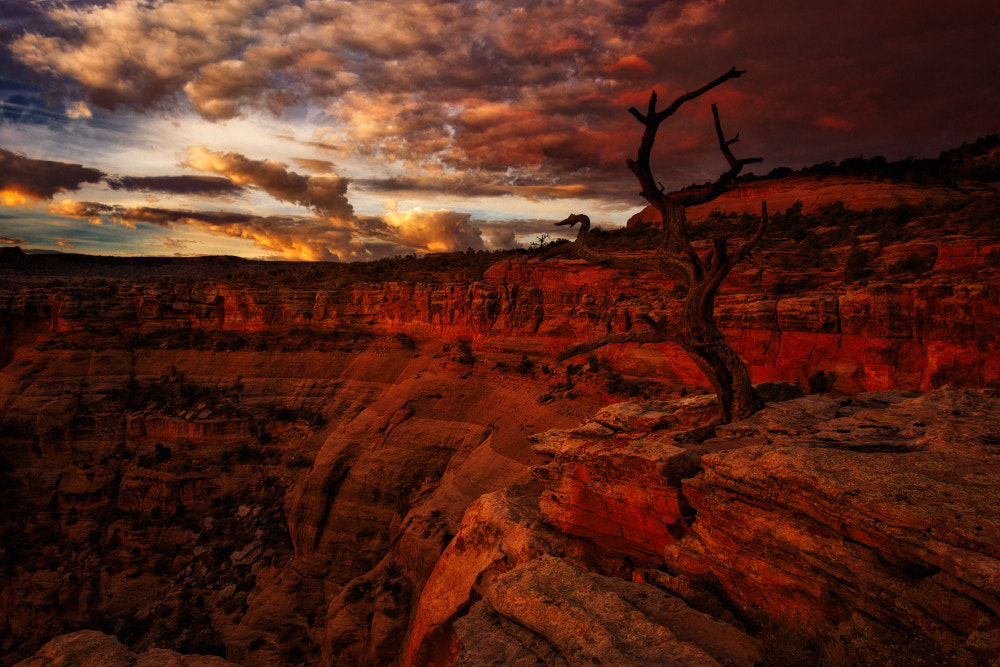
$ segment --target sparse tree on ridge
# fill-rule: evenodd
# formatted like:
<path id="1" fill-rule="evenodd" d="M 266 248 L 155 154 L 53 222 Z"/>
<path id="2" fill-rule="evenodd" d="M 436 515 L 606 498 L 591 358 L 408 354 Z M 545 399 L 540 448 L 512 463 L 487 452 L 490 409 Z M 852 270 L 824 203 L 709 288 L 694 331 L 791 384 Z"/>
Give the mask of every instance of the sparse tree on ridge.
<path id="1" fill-rule="evenodd" d="M 707 376 L 719 399 L 722 419 L 725 423 L 745 418 L 763 407 L 763 401 L 754 389 L 744 362 L 723 337 L 715 322 L 714 300 L 720 286 L 735 265 L 744 259 L 763 236 L 767 223 L 766 203 L 757 230 L 748 238 L 730 244 L 729 235 L 719 234 L 707 239 L 711 246 L 701 252 L 692 245 L 685 213 L 687 207 L 710 202 L 727 191 L 745 165 L 760 162 L 762 158 L 736 159 L 730 148 L 739 138 L 726 139 L 715 103 L 712 108 L 720 149 L 730 166 L 714 183 L 699 189 L 667 194 L 655 179 L 650 168 L 650 157 L 659 125 L 687 102 L 746 72 L 734 68 L 694 91 L 679 96 L 667 107 L 658 111 L 656 92 L 652 92 L 646 114 L 633 107 L 628 110 L 645 128 L 636 159 L 626 161 L 642 187 L 642 195 L 662 217 L 661 239 L 652 257 L 638 258 L 597 251 L 586 244 L 591 221 L 586 215 L 574 214 L 556 224 L 564 226 L 582 225 L 575 241 L 552 248 L 542 259 L 564 254 L 626 270 L 657 271 L 687 286 L 678 321 L 671 321 L 648 314 L 638 315 L 645 326 L 571 346 L 560 354 L 561 360 L 611 344 L 674 342 L 684 350 Z"/>

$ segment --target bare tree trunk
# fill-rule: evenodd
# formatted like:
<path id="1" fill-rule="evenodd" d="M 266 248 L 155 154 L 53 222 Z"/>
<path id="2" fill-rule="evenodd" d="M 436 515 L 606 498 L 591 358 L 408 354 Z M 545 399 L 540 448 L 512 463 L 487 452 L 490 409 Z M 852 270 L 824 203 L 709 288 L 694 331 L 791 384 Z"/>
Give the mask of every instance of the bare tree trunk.
<path id="1" fill-rule="evenodd" d="M 642 196 L 661 214 L 663 237 L 653 256 L 646 260 L 630 259 L 596 251 L 586 245 L 590 221 L 586 215 L 574 214 L 556 225 L 582 225 L 576 241 L 550 250 L 541 259 L 563 254 L 571 254 L 593 263 L 601 263 L 627 270 L 645 268 L 658 271 L 677 280 L 689 288 L 680 322 L 671 323 L 648 316 L 643 318 L 650 329 L 609 335 L 597 340 L 572 346 L 559 355 L 563 359 L 609 344 L 674 341 L 688 354 L 708 378 L 718 397 L 724 423 L 747 418 L 765 405 L 754 388 L 747 368 L 737 353 L 727 343 L 714 321 L 714 300 L 719 287 L 735 265 L 746 258 L 762 237 L 767 226 L 766 204 L 762 205 L 761 221 L 755 233 L 741 244 L 730 247 L 728 234 L 720 233 L 710 237 L 711 247 L 706 251 L 697 249 L 689 237 L 685 211 L 687 207 L 712 201 L 730 188 L 745 165 L 761 162 L 761 158 L 736 159 L 730 147 L 738 141 L 738 135 L 728 140 L 724 134 L 716 105 L 712 109 L 719 147 L 730 167 L 715 182 L 693 191 L 670 194 L 657 182 L 650 168 L 650 157 L 659 125 L 686 103 L 729 80 L 740 77 L 745 71 L 733 69 L 698 89 L 680 96 L 664 109 L 657 110 L 657 96 L 653 90 L 645 115 L 633 107 L 628 110 L 645 127 L 636 159 L 626 161 L 642 187 Z"/>
<path id="2" fill-rule="evenodd" d="M 748 370 L 741 358 L 727 342 L 717 327 L 712 314 L 715 290 L 707 291 L 696 288 L 685 300 L 682 320 L 676 330 L 673 339 L 696 364 L 709 380 L 720 402 L 721 416 L 724 423 L 745 419 L 764 407 L 763 401 L 753 387 Z"/>

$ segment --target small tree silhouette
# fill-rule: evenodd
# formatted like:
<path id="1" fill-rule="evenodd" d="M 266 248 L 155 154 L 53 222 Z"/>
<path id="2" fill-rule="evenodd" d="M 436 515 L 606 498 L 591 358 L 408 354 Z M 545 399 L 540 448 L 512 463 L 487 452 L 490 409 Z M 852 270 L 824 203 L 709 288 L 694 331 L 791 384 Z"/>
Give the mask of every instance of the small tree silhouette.
<path id="1" fill-rule="evenodd" d="M 651 173 L 650 157 L 659 125 L 687 102 L 732 79 L 740 77 L 745 71 L 733 69 L 694 91 L 681 95 L 665 108 L 657 111 L 657 96 L 653 90 L 645 115 L 633 107 L 628 110 L 645 128 L 636 159 L 626 161 L 642 187 L 642 195 L 661 216 L 661 240 L 651 257 L 638 258 L 597 251 L 586 244 L 591 220 L 585 215 L 573 214 L 556 225 L 582 225 L 575 241 L 552 248 L 542 256 L 542 260 L 564 254 L 570 254 L 588 261 L 627 270 L 648 270 L 660 272 L 686 286 L 679 321 L 671 322 L 644 312 L 638 316 L 647 326 L 571 346 L 561 353 L 560 361 L 614 343 L 674 342 L 679 345 L 707 376 L 719 399 L 722 419 L 725 423 L 745 418 L 764 406 L 753 386 L 745 364 L 725 340 L 714 321 L 714 300 L 720 286 L 735 265 L 746 258 L 762 237 L 767 225 L 766 203 L 762 207 L 760 223 L 752 236 L 731 248 L 728 234 L 718 234 L 709 238 L 710 248 L 698 251 L 689 236 L 685 212 L 687 207 L 712 201 L 729 189 L 744 165 L 760 162 L 762 158 L 736 159 L 730 148 L 739 138 L 725 139 L 717 107 L 711 104 L 720 149 L 730 167 L 715 182 L 703 187 L 667 194 Z"/>

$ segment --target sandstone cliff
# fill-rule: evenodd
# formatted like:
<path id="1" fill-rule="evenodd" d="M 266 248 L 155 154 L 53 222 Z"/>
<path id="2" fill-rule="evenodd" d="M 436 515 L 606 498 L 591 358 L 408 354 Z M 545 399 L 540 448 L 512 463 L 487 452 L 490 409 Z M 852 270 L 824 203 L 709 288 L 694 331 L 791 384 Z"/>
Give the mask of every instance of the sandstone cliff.
<path id="1" fill-rule="evenodd" d="M 881 392 L 844 400 L 812 395 L 773 403 L 749 420 L 714 429 L 712 438 L 676 426 L 676 416 L 691 410 L 691 401 L 613 405 L 579 428 L 547 432 L 536 447 L 552 459 L 533 470 L 542 486 L 485 497 L 471 507 L 427 584 L 409 641 L 408 664 L 498 665 L 489 656 L 506 656 L 519 664 L 659 664 L 752 664 L 763 657 L 767 664 L 923 664 L 992 665 L 1000 656 L 1000 544 L 997 434 L 1000 430 L 1000 398 L 994 393 L 945 389 L 922 395 Z M 655 656 L 644 642 L 662 630 L 646 626 L 627 643 L 611 629 L 646 620 L 633 594 L 651 602 L 672 634 L 657 641 Z M 704 630 L 687 639 L 671 612 L 696 620 Z M 635 463 L 636 457 L 661 469 L 658 477 Z M 656 505 L 656 497 L 684 499 L 672 507 Z M 636 515 L 672 528 L 636 524 Z M 614 568 L 613 585 L 596 574 Z M 626 592 L 622 578 L 642 582 Z M 750 628 L 760 643 L 745 636 Z"/>
<path id="2" fill-rule="evenodd" d="M 258 279 L 114 283 L 9 289 L 0 314 L 3 538 L 0 542 L 0 639 L 6 665 L 27 658 L 57 633 L 90 627 L 118 636 L 135 654 L 167 645 L 181 653 L 213 653 L 241 664 L 478 664 L 501 646 L 513 660 L 578 663 L 591 648 L 558 635 L 546 618 L 602 600 L 613 613 L 580 621 L 608 657 L 628 652 L 613 629 L 624 615 L 690 664 L 746 664 L 761 648 L 747 636 L 758 612 L 779 621 L 839 629 L 859 612 L 857 624 L 931 637 L 965 660 L 990 655 L 995 593 L 962 567 L 911 545 L 925 539 L 929 518 L 906 516 L 915 533 L 879 537 L 880 520 L 816 518 L 806 489 L 802 507 L 770 505 L 803 466 L 829 466 L 836 450 L 778 442 L 762 425 L 711 434 L 712 404 L 707 398 L 677 398 L 704 382 L 691 362 L 671 345 L 607 348 L 591 359 L 556 363 L 553 354 L 571 342 L 631 327 L 640 308 L 672 309 L 671 285 L 655 275 L 620 275 L 603 267 L 520 258 L 500 261 L 474 282 L 429 281 L 264 283 Z M 1000 307 L 993 241 L 951 236 L 933 247 L 914 241 L 884 247 L 869 282 L 843 281 L 843 271 L 777 268 L 785 250 L 774 250 L 733 274 L 717 304 L 720 323 L 758 382 L 781 380 L 844 394 L 875 390 L 997 386 Z M 762 533 L 789 539 L 769 545 L 761 581 L 732 580 L 744 556 L 727 509 L 735 496 Z M 768 572 L 794 566 L 774 563 L 801 544 L 787 534 L 830 533 L 809 567 L 786 576 L 823 589 L 816 605 L 787 580 L 772 593 Z M 875 574 L 839 585 L 826 548 L 889 563 L 882 590 Z M 758 498 L 738 486 L 740 458 L 762 446 L 776 462 Z M 828 397 L 803 404 L 834 425 L 875 404 Z M 965 598 L 966 620 L 945 618 L 945 611 L 902 612 L 941 597 L 932 583 Z M 639 388 L 660 402 L 598 411 L 620 391 Z M 927 480 L 889 474 L 882 495 L 911 497 Z M 924 274 L 888 270 L 906 257 L 922 253 L 934 259 Z M 568 580 L 591 595 L 548 610 Z M 904 459 L 923 471 L 930 460 L 875 451 L 887 471 Z M 964 525 L 947 544 L 986 545 L 974 529 Z M 893 607 L 907 576 L 929 588 Z M 833 534 L 868 540 L 853 552 Z M 795 458 L 785 479 L 775 451 Z M 657 660 L 647 645 L 626 660 Z M 858 514 L 876 491 L 845 507 Z M 964 452 L 970 470 L 986 461 Z M 858 421 L 858 434 L 883 432 Z M 842 266 L 850 250 L 830 251 Z M 960 401 L 953 409 L 980 414 Z"/>

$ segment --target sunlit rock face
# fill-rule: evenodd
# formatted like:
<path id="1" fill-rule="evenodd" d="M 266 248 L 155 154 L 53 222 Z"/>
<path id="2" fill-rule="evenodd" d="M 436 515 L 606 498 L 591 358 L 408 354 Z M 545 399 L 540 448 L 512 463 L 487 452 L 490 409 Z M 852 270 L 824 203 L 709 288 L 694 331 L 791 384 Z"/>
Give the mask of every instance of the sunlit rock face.
<path id="1" fill-rule="evenodd" d="M 639 312 L 648 309 L 670 312 L 679 305 L 672 281 L 656 274 L 627 274 L 573 261 L 502 260 L 486 269 L 481 280 L 460 282 L 414 280 L 378 283 L 261 285 L 259 281 L 114 285 L 99 290 L 71 287 L 15 290 L 0 314 L 10 334 L 0 346 L 7 359 L 23 342 L 41 342 L 54 335 L 75 335 L 82 350 L 137 331 L 149 336 L 166 328 L 188 327 L 207 332 L 227 332 L 231 336 L 200 339 L 204 347 L 228 350 L 255 335 L 251 348 L 271 331 L 302 331 L 342 340 L 405 335 L 421 340 L 470 340 L 491 349 L 545 356 L 572 343 L 640 325 Z M 874 275 L 865 281 L 844 281 L 844 267 L 852 248 L 848 245 L 828 249 L 827 269 L 796 269 L 794 249 L 766 249 L 735 268 L 715 301 L 720 328 L 748 365 L 754 381 L 806 381 L 819 373 L 826 387 L 852 393 L 897 388 L 927 390 L 950 383 L 965 386 L 988 386 L 1000 376 L 998 348 L 1000 308 L 994 288 L 1000 242 L 956 236 L 933 242 L 913 241 L 882 246 L 870 239 Z M 654 379 L 676 388 L 706 385 L 702 374 L 678 347 L 666 344 L 607 348 L 600 353 L 621 371 Z M 929 262 L 921 272 L 898 271 L 890 268 L 915 255 Z"/>
<path id="2" fill-rule="evenodd" d="M 716 417 L 717 405 L 713 397 L 700 396 L 694 399 L 639 405 L 628 403 L 613 404 L 602 409 L 586 423 L 571 429 L 548 431 L 535 437 L 534 451 L 553 457 L 549 463 L 535 467 L 532 472 L 543 488 L 540 499 L 540 510 L 546 521 L 565 533 L 586 538 L 607 548 L 653 564 L 661 562 L 663 547 L 682 536 L 694 515 L 681 490 L 681 480 L 696 473 L 701 452 L 687 447 L 675 440 L 679 425 L 694 427 Z"/>
<path id="3" fill-rule="evenodd" d="M 1000 400 L 995 394 L 945 389 L 918 396 L 889 392 L 861 395 L 851 401 L 814 396 L 771 405 L 750 419 L 717 430 L 718 438 L 742 445 L 703 456 L 702 473 L 683 482 L 684 494 L 697 516 L 685 538 L 665 548 L 666 566 L 683 578 L 711 586 L 739 609 L 819 632 L 849 634 L 861 627 L 926 638 L 949 664 L 989 664 L 1000 655 L 1000 481 Z"/>
<path id="4" fill-rule="evenodd" d="M 611 405 L 577 428 L 550 431 L 537 437 L 536 449 L 552 460 L 534 469 L 536 484 L 486 496 L 470 507 L 423 590 L 409 637 L 406 664 L 490 664 L 487 654 L 526 664 L 580 664 L 593 658 L 592 647 L 613 656 L 620 645 L 608 619 L 635 591 L 656 601 L 656 609 L 679 607 L 702 614 L 728 637 L 743 637 L 741 628 L 755 628 L 761 644 L 742 640 L 737 644 L 777 663 L 789 657 L 788 642 L 813 642 L 812 660 L 840 660 L 847 664 L 882 664 L 890 657 L 965 665 L 989 664 L 1000 656 L 999 551 L 1000 490 L 996 476 L 1000 397 L 991 391 L 944 389 L 925 394 L 880 391 L 846 399 L 814 395 L 774 402 L 748 420 L 707 430 L 671 424 L 707 399 Z M 652 659 L 640 639 L 620 661 L 660 659 L 684 664 L 696 654 Z M 667 490 L 687 506 L 674 514 L 648 501 Z M 740 658 L 713 653 L 705 643 L 694 643 L 722 664 L 741 664 Z M 636 456 L 649 441 L 661 442 L 660 458 Z M 649 543 L 665 543 L 660 559 L 648 553 Z M 579 643 L 569 637 L 568 627 L 591 640 Z M 645 623 L 642 613 L 632 608 L 628 618 Z M 683 467 L 667 464 L 685 452 Z M 621 588 L 626 581 L 639 582 L 630 593 Z M 677 650 L 666 639 L 657 650 Z M 657 529 L 673 518 L 675 530 Z M 659 464 L 659 479 L 648 470 Z"/>

